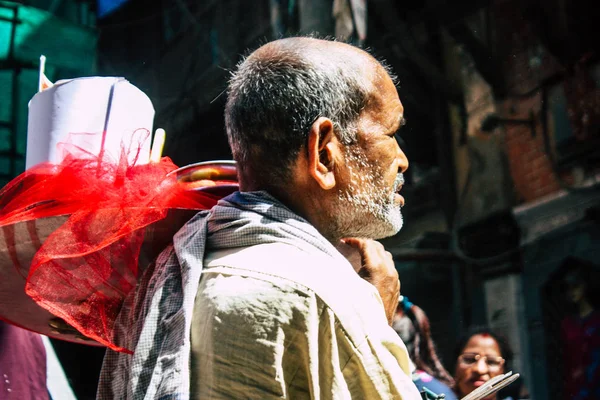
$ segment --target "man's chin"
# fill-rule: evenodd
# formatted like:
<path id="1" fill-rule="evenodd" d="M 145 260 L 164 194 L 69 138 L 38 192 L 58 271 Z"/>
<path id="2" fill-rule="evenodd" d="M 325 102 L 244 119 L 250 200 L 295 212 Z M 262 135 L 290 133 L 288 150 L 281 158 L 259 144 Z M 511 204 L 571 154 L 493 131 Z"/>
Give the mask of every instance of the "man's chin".
<path id="1" fill-rule="evenodd" d="M 403 225 L 401 224 L 398 226 L 393 228 L 386 231 L 382 231 L 381 234 L 377 235 L 371 238 L 377 240 L 386 238 L 391 237 L 399 233 Z"/>
<path id="2" fill-rule="evenodd" d="M 385 236 L 378 238 L 381 239 L 393 236 L 399 233 L 402 228 L 404 223 L 402 214 L 401 214 L 400 210 L 395 210 L 394 214 L 389 216 L 388 220 L 384 221 L 388 228 Z"/>
<path id="3" fill-rule="evenodd" d="M 403 219 L 400 214 L 399 218 L 394 218 L 390 220 L 382 221 L 378 221 L 378 223 L 370 229 L 367 230 L 371 231 L 369 235 L 362 235 L 365 237 L 376 240 L 382 239 L 394 236 L 400 231 L 403 226 Z"/>
<path id="4" fill-rule="evenodd" d="M 334 217 L 336 221 L 335 225 L 341 228 L 336 232 L 341 237 L 362 237 L 377 240 L 382 239 L 396 235 L 400 231 L 403 226 L 403 218 L 399 208 L 395 209 L 390 209 L 388 213 L 382 213 L 379 215 L 367 212 L 352 214 L 353 213 L 344 214 L 339 214 Z"/>

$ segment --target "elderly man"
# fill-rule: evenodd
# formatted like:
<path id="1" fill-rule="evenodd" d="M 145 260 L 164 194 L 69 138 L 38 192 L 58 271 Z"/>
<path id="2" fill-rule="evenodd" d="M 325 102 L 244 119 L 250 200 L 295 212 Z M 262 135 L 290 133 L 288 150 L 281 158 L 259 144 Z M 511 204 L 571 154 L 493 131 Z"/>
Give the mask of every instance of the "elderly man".
<path id="1" fill-rule="evenodd" d="M 368 53 L 346 44 L 309 38 L 290 38 L 271 42 L 259 48 L 242 62 L 230 81 L 225 117 L 228 139 L 239 170 L 240 191 L 223 200 L 210 211 L 200 213 L 183 227 L 146 275 L 120 316 L 120 332 L 134 350 L 134 355 L 107 353 L 99 390 L 99 398 L 222 399 L 322 398 L 327 399 L 416 399 L 421 398 L 409 376 L 409 361 L 405 347 L 389 324 L 397 304 L 400 286 L 391 256 L 375 239 L 395 235 L 402 225 L 400 190 L 408 163 L 394 136 L 404 123 L 403 108 L 389 72 Z M 355 267 L 341 254 L 352 248 L 360 258 Z"/>

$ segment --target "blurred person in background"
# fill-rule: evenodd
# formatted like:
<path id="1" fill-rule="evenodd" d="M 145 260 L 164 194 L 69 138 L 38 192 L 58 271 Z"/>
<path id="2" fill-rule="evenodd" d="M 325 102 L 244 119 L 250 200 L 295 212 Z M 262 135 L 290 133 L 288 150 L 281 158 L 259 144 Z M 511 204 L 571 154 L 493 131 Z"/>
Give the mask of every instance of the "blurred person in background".
<path id="1" fill-rule="evenodd" d="M 46 370 L 46 351 L 40 335 L 18 327 L 0 321 L 0 400 L 44 400 L 49 399 Z"/>
<path id="2" fill-rule="evenodd" d="M 563 279 L 564 291 L 568 303 L 572 310 L 571 314 L 565 317 L 561 323 L 561 337 L 563 356 L 564 400 L 585 400 L 600 399 L 600 314 L 594 296 L 592 272 L 593 266 L 589 263 L 581 259 L 569 256 L 561 265 L 567 271 Z"/>
<path id="3" fill-rule="evenodd" d="M 406 345 L 411 360 L 413 364 L 412 373 L 412 380 L 421 392 L 425 388 L 436 394 L 444 394 L 447 400 L 453 400 L 458 399 L 451 388 L 454 384 L 454 380 L 442 364 L 436 352 L 435 345 L 431 337 L 430 323 L 428 317 L 422 309 L 410 302 L 406 296 L 401 296 L 392 326 Z"/>

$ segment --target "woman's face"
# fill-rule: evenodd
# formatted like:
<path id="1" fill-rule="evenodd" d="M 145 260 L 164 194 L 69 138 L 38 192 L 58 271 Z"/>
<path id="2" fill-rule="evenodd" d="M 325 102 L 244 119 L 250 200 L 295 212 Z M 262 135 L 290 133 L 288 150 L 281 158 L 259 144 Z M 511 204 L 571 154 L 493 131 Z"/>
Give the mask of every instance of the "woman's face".
<path id="1" fill-rule="evenodd" d="M 482 385 L 487 381 L 496 376 L 504 373 L 504 361 L 498 344 L 494 338 L 488 335 L 483 334 L 479 334 L 471 337 L 462 351 L 457 361 L 455 375 L 456 387 L 461 397 L 465 396 Z"/>

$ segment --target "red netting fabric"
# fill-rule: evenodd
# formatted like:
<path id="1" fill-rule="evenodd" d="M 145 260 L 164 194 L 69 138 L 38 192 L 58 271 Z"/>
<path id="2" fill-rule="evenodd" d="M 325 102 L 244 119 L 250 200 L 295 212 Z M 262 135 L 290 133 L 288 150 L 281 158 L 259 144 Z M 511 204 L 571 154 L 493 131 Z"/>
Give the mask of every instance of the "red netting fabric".
<path id="1" fill-rule="evenodd" d="M 187 190 L 178 183 L 174 174 L 167 175 L 178 167 L 166 156 L 159 163 L 135 165 L 141 147 L 123 148 L 119 160 L 111 160 L 105 155 L 95 156 L 77 147 L 63 144 L 67 155 L 59 165 L 46 163 L 35 166 L 13 180 L 0 191 L 0 226 L 46 217 L 69 215 L 67 221 L 50 235 L 35 255 L 26 281 L 26 292 L 41 306 L 64 320 L 85 335 L 117 351 L 129 351 L 112 342 L 112 327 L 125 296 L 135 287 L 138 275 L 138 260 L 146 228 L 165 217 L 170 208 L 209 209 L 219 200 L 215 196 Z"/>

